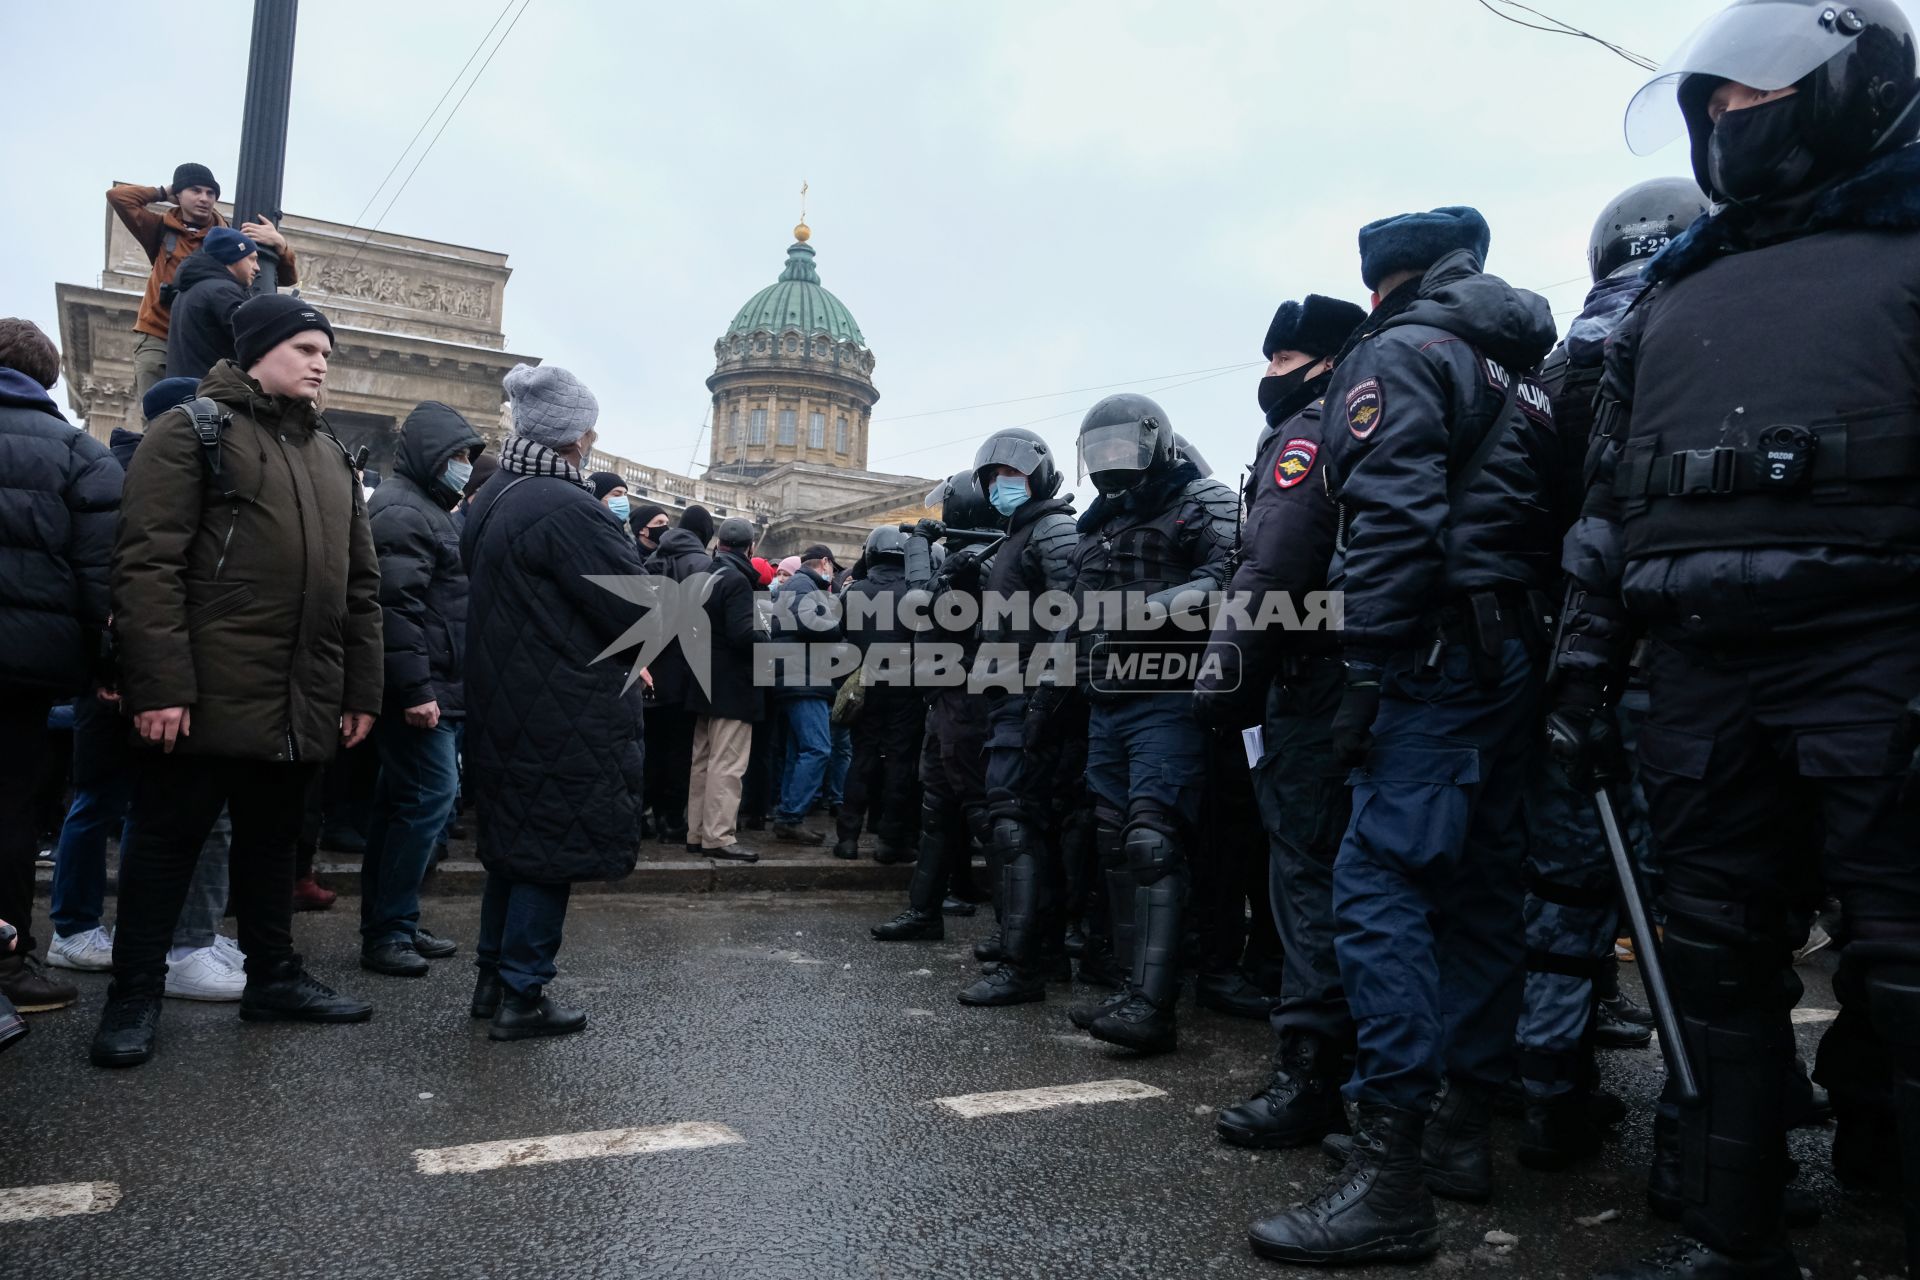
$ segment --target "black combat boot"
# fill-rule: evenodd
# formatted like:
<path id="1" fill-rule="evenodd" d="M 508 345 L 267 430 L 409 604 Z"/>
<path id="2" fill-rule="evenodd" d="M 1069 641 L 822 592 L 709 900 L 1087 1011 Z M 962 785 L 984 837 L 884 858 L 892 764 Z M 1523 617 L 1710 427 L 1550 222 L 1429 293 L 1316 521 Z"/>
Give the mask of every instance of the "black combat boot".
<path id="1" fill-rule="evenodd" d="M 943 941 L 945 934 L 943 917 L 937 913 L 931 916 L 925 916 L 910 906 L 890 920 L 869 928 L 872 937 L 880 941 Z"/>
<path id="2" fill-rule="evenodd" d="M 1222 1111 L 1217 1117 L 1216 1132 L 1224 1143 L 1252 1149 L 1283 1149 L 1309 1145 L 1331 1132 L 1347 1133 L 1349 1124 L 1339 1093 L 1344 1064 L 1341 1056 L 1325 1038 L 1308 1032 L 1290 1032 L 1283 1038 L 1269 1082 L 1251 1099 Z"/>
<path id="3" fill-rule="evenodd" d="M 831 851 L 833 857 L 843 860 L 857 860 L 859 856 L 857 837 L 852 838 L 842 838 L 835 843 Z M 778 828 L 775 833 L 778 837 Z"/>
<path id="4" fill-rule="evenodd" d="M 583 1030 L 588 1022 L 586 1011 L 562 1007 L 536 989 L 526 996 L 506 990 L 488 1028 L 488 1038 L 497 1041 L 510 1041 L 539 1037 L 563 1035 Z"/>
<path id="5" fill-rule="evenodd" d="M 162 992 L 158 983 L 130 987 L 116 982 L 110 986 L 99 1026 L 90 1047 L 90 1059 L 95 1066 L 106 1067 L 136 1066 L 147 1062 L 152 1055 L 162 1004 Z"/>
<path id="6" fill-rule="evenodd" d="M 1001 931 L 997 930 L 977 940 L 973 945 L 972 950 L 975 960 L 983 964 L 991 964 L 1003 961 L 1006 957 Z"/>
<path id="7" fill-rule="evenodd" d="M 1426 1128 L 1423 1152 L 1427 1183 L 1434 1194 L 1453 1200 L 1482 1203 L 1492 1198 L 1491 1125 L 1495 1090 L 1467 1082 L 1451 1082 Z"/>
<path id="8" fill-rule="evenodd" d="M 1297 1207 L 1251 1224 L 1249 1244 L 1259 1256 L 1282 1261 L 1312 1264 L 1346 1264 L 1373 1261 L 1411 1262 L 1431 1256 L 1438 1248 L 1439 1229 L 1432 1199 L 1422 1176 L 1422 1135 L 1427 1117 L 1419 1112 L 1370 1105 L 1361 1107 L 1350 1161 L 1317 1197 Z"/>
<path id="9" fill-rule="evenodd" d="M 976 980 L 958 993 L 957 998 L 961 1004 L 978 1007 L 996 1007 L 1041 1001 L 1045 999 L 1045 979 L 1040 973 L 1023 969 L 1010 962 L 1003 961 L 991 967 Z"/>
<path id="10" fill-rule="evenodd" d="M 1679 1238 L 1645 1258 L 1593 1272 L 1593 1280 L 1675 1280 L 1678 1276 L 1690 1280 L 1797 1280 L 1802 1273 L 1790 1250 L 1783 1247 L 1760 1255 L 1736 1257 L 1716 1250 L 1697 1240 Z"/>
<path id="11" fill-rule="evenodd" d="M 1245 972 L 1236 968 L 1221 972 L 1199 974 L 1195 981 L 1195 999 L 1197 1004 L 1231 1016 L 1255 1020 L 1267 1020 L 1277 996 L 1258 987 Z"/>
<path id="12" fill-rule="evenodd" d="M 1598 1153 L 1608 1133 L 1600 1112 L 1589 1095 L 1577 1088 L 1559 1094 L 1527 1098 L 1523 1133 L 1516 1154 L 1521 1164 L 1534 1170 L 1557 1171 Z"/>

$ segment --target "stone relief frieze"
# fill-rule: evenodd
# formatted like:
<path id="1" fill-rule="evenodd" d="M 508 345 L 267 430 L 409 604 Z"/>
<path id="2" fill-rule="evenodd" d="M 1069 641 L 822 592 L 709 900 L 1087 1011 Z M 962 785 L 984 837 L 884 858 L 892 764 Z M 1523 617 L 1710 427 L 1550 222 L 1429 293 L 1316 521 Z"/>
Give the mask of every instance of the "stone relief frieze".
<path id="1" fill-rule="evenodd" d="M 390 267 L 320 257 L 303 265 L 302 280 L 310 280 L 313 290 L 337 296 L 443 314 L 459 318 L 486 320 L 492 316 L 492 289 L 483 286 L 436 279 L 411 276 Z"/>

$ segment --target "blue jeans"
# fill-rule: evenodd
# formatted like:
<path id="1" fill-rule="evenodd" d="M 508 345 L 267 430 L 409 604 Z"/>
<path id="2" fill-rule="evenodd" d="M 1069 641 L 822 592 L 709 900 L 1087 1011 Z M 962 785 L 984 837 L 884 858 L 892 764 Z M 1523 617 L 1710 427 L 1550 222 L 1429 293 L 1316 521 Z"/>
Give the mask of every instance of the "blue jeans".
<path id="1" fill-rule="evenodd" d="M 830 706 L 827 700 L 818 698 L 790 698 L 783 703 L 787 724 L 785 772 L 776 822 L 795 825 L 805 816 L 823 783 L 831 756 Z"/>
<path id="2" fill-rule="evenodd" d="M 1385 667 L 1370 753 L 1353 775 L 1352 815 L 1333 868 L 1336 957 L 1358 1029 L 1355 1073 L 1344 1090 L 1349 1101 L 1421 1110 L 1432 1103 L 1444 1080 L 1497 1088 L 1512 1078 L 1526 941 L 1522 910 L 1522 864 L 1526 841 L 1523 807 L 1529 760 L 1536 755 L 1540 683 L 1538 664 L 1521 641 L 1504 644 L 1497 675 L 1482 685 L 1467 643 L 1446 644 L 1438 667 L 1416 666 L 1412 655 L 1398 656 Z"/>
<path id="3" fill-rule="evenodd" d="M 554 976 L 571 885 L 516 881 L 490 871 L 483 895 L 479 935 L 476 947 L 477 964 L 497 969 L 503 984 L 519 996 L 535 997 Z"/>
<path id="4" fill-rule="evenodd" d="M 102 925 L 106 882 L 106 844 L 110 831 L 122 827 L 121 845 L 128 843 L 124 829 L 132 787 L 131 772 L 123 772 L 89 787 L 77 787 L 57 844 L 49 912 L 57 935 L 67 938 Z"/>
<path id="5" fill-rule="evenodd" d="M 409 727 L 400 716 L 383 716 L 373 730 L 381 768 L 374 796 L 372 821 L 362 864 L 361 931 L 364 945 L 411 941 L 418 924 L 420 886 L 452 809 L 457 787 L 455 722 L 443 719 L 433 730 Z"/>
<path id="6" fill-rule="evenodd" d="M 831 727 L 831 756 L 825 779 L 825 799 L 830 804 L 841 804 L 844 798 L 846 781 L 853 758 L 853 740 L 850 726 L 836 725 Z"/>

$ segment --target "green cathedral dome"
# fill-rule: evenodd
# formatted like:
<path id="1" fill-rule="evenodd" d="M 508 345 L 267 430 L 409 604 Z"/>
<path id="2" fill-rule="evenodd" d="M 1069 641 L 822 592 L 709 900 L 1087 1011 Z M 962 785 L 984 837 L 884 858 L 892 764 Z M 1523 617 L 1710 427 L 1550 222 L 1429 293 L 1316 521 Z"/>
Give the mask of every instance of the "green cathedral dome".
<path id="1" fill-rule="evenodd" d="M 740 310 L 723 336 L 761 332 L 779 333 L 791 328 L 807 335 L 824 334 L 836 341 L 851 342 L 865 349 L 865 340 L 851 313 L 839 299 L 821 285 L 814 263 L 815 251 L 805 242 L 797 241 L 788 250 L 787 263 L 777 282 L 755 294 Z"/>

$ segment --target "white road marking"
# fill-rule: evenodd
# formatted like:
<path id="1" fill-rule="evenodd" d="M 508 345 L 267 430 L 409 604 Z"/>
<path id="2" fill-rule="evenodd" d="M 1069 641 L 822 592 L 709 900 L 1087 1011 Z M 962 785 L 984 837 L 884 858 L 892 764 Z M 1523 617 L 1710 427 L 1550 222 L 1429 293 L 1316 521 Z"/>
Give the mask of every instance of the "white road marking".
<path id="1" fill-rule="evenodd" d="M 1834 1021 L 1838 1015 L 1838 1010 L 1814 1008 L 1807 1008 L 1795 1008 L 1792 1012 L 1792 1021 L 1796 1024 L 1824 1023 Z"/>
<path id="2" fill-rule="evenodd" d="M 82 1214 L 103 1213 L 112 1210 L 121 1200 L 121 1189 L 115 1182 L 85 1182 L 6 1189 L 0 1189 L 0 1223 Z"/>
<path id="3" fill-rule="evenodd" d="M 933 1100 L 939 1105 L 963 1118 L 1008 1114 L 1066 1106 L 1124 1101 L 1166 1096 L 1165 1091 L 1140 1082 L 1126 1079 L 1110 1079 L 1067 1085 L 956 1096 Z"/>
<path id="4" fill-rule="evenodd" d="M 418 1172 L 428 1175 L 471 1172 L 581 1159 L 642 1154 L 744 1143 L 745 1139 L 725 1125 L 703 1122 L 687 1122 L 647 1128 L 628 1128 L 479 1143 L 440 1149 L 420 1149 L 413 1152 Z"/>

